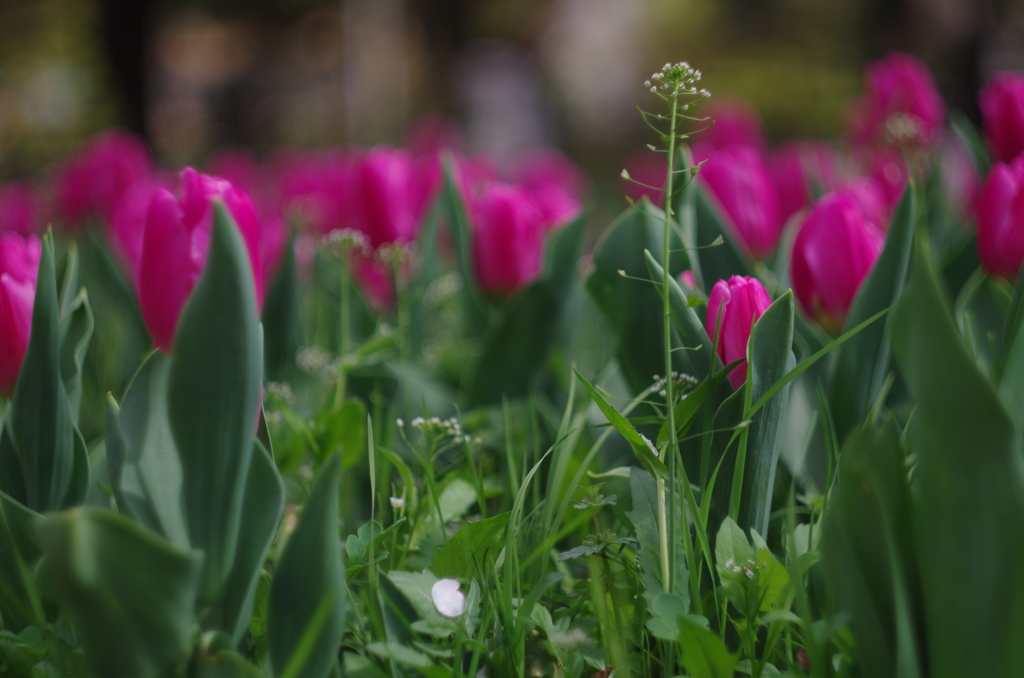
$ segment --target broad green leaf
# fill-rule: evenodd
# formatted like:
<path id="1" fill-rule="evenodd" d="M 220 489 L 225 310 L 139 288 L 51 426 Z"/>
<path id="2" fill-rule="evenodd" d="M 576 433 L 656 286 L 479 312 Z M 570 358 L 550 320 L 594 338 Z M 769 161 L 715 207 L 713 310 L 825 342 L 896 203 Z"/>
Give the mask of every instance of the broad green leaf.
<path id="1" fill-rule="evenodd" d="M 228 650 L 223 650 L 209 655 L 203 655 L 196 658 L 195 662 L 193 678 L 265 678 L 265 674 L 236 653 Z"/>
<path id="2" fill-rule="evenodd" d="M 705 290 L 709 292 L 717 281 L 727 279 L 733 275 L 751 275 L 746 255 L 742 253 L 742 249 L 737 243 L 730 228 L 726 226 L 725 220 L 729 217 L 723 216 L 721 210 L 714 197 L 710 195 L 705 187 L 697 182 L 695 199 L 697 246 L 702 248 L 697 253 L 700 263 Z M 720 239 L 722 244 L 710 246 Z"/>
<path id="3" fill-rule="evenodd" d="M 69 614 L 85 654 L 86 661 L 95 675 L 113 678 L 156 678 L 169 675 L 187 659 L 192 638 L 193 616 L 201 559 L 199 554 L 178 549 L 151 532 L 117 513 L 100 509 L 80 508 L 45 519 L 38 524 L 39 540 L 44 557 L 39 577 Z"/>
<path id="4" fill-rule="evenodd" d="M 465 524 L 442 546 L 436 552 L 431 570 L 439 577 L 464 578 L 478 577 L 489 570 L 486 561 L 496 559 L 504 543 L 504 533 L 511 514 L 507 512 L 489 518 Z"/>
<path id="5" fill-rule="evenodd" d="M 890 421 L 877 431 L 869 425 L 853 431 L 843 448 L 839 484 L 830 502 L 823 529 L 822 548 L 824 567 L 839 607 L 851 615 L 850 624 L 858 643 L 859 659 L 868 674 L 879 677 L 920 675 L 919 669 L 909 673 L 898 672 L 899 665 L 919 666 L 923 654 L 924 626 L 916 617 L 920 608 L 919 575 L 916 565 L 912 505 L 903 455 L 894 421 Z M 900 620 L 899 608 L 914 612 Z"/>
<path id="6" fill-rule="evenodd" d="M 444 184 L 439 202 L 440 215 L 449 229 L 463 283 L 464 309 L 469 326 L 476 334 L 481 333 L 487 325 L 488 315 L 488 304 L 477 281 L 472 245 L 471 227 L 468 216 L 468 211 L 459 188 L 458 175 L 459 169 L 453 156 L 449 155 L 443 160 L 444 174 Z"/>
<path id="7" fill-rule="evenodd" d="M 696 622 L 685 617 L 678 620 L 679 628 L 678 640 L 682 650 L 681 661 L 691 678 L 731 678 L 737 661 L 737 655 L 729 653 L 724 641 L 720 636 Z"/>
<path id="8" fill-rule="evenodd" d="M 1024 561 L 1024 460 L 1011 418 L 988 379 L 979 370 L 961 341 L 927 255 L 928 243 L 922 239 L 917 244 L 911 278 L 892 317 L 893 352 L 915 405 L 910 439 L 918 462 L 914 474 L 916 515 L 923 517 L 918 526 L 918 559 L 924 591 L 924 607 L 928 637 L 928 668 L 935 678 L 969 675 L 1014 676 L 1024 664 L 1024 645 L 1018 642 L 1024 631 L 1024 571 L 1017 564 Z"/>
<path id="9" fill-rule="evenodd" d="M 713 367 L 716 371 L 721 368 L 721 361 L 712 353 L 713 343 L 694 309 L 690 306 L 684 293 L 675 278 L 669 278 L 669 296 L 672 309 L 672 319 L 673 325 L 687 351 L 696 373 L 697 378 L 703 379 Z M 656 261 L 649 251 L 645 251 L 645 261 L 652 280 L 657 289 L 664 283 L 664 271 L 660 263 Z"/>
<path id="10" fill-rule="evenodd" d="M 676 534 L 669 535 L 673 574 L 671 590 L 666 592 L 661 564 L 658 519 L 657 483 L 647 471 L 633 467 L 630 476 L 630 486 L 632 509 L 625 514 L 633 526 L 638 542 L 638 554 L 642 569 L 641 578 L 645 588 L 643 595 L 651 603 L 660 593 L 669 592 L 681 597 L 686 607 L 690 604 L 689 574 L 686 563 L 685 552 L 682 542 L 684 528 L 679 528 Z M 677 504 L 676 526 L 683 526 Z"/>
<path id="11" fill-rule="evenodd" d="M 267 634 L 270 662 L 275 676 L 290 675 L 294 678 L 325 678 L 336 665 L 348 600 L 339 544 L 337 513 L 339 477 L 339 457 L 335 455 L 323 464 L 296 528 L 289 538 L 277 562 L 269 593 Z"/>
<path id="12" fill-rule="evenodd" d="M 278 269 L 266 292 L 261 318 L 264 329 L 264 364 L 267 378 L 271 380 L 279 380 L 284 379 L 288 369 L 294 362 L 294 357 L 299 347 L 300 311 L 300 304 L 296 273 L 294 246 L 294 235 L 290 233 Z"/>
<path id="13" fill-rule="evenodd" d="M 414 630 L 439 638 L 447 638 L 454 634 L 458 623 L 463 622 L 461 617 L 457 620 L 444 617 L 435 608 L 430 591 L 439 578 L 426 569 L 420 572 L 407 572 L 393 571 L 387 574 L 387 578 L 402 594 L 412 606 L 419 618 L 412 626 Z M 463 585 L 461 589 L 466 596 L 467 607 L 464 614 L 466 627 L 471 634 L 475 628 L 479 614 L 480 592 L 475 580 L 472 580 L 468 592 Z"/>
<path id="14" fill-rule="evenodd" d="M 75 461 L 75 431 L 70 403 L 61 377 L 59 303 L 56 284 L 53 237 L 48 233 L 43 239 L 32 318 L 30 339 L 21 367 L 7 416 L 7 431 L 20 464 L 24 483 L 24 503 L 32 509 L 43 512 L 59 509 L 64 505 L 71 484 Z M 16 497 L 19 489 L 17 482 L 0 477 L 0 489 Z"/>
<path id="15" fill-rule="evenodd" d="M 253 440 L 255 448 L 247 479 L 235 561 L 223 593 L 223 598 L 210 612 L 206 627 L 220 628 L 232 639 L 233 645 L 237 647 L 249 626 L 256 592 L 265 559 L 275 536 L 283 513 L 285 494 L 283 481 L 269 453 L 258 440 Z"/>
<path id="16" fill-rule="evenodd" d="M 836 366 L 831 386 L 831 408 L 840 442 L 863 420 L 891 370 L 889 338 L 882 323 L 874 323 L 854 337 L 837 352 Z M 875 314 L 892 306 L 901 294 L 906 279 L 912 245 L 915 221 L 915 191 L 912 183 L 907 186 L 893 216 L 884 248 L 857 293 L 844 324 L 844 330 L 849 331 Z"/>
<path id="17" fill-rule="evenodd" d="M 1004 322 L 1012 307 L 1011 301 L 1012 289 L 1003 281 L 990 278 L 980 267 L 965 283 L 957 299 L 953 309 L 954 317 L 967 345 L 971 350 L 981 370 L 995 380 L 1003 363 L 1004 345 Z"/>
<path id="18" fill-rule="evenodd" d="M 182 312 L 175 335 L 173 355 L 168 376 L 167 409 L 170 426 L 181 463 L 183 504 L 191 547 L 204 551 L 203 574 L 199 596 L 204 603 L 216 601 L 232 568 L 238 536 L 245 485 L 252 456 L 252 437 L 256 428 L 263 363 L 251 265 L 241 235 L 222 202 L 215 200 L 208 256 L 204 269 Z"/>
<path id="19" fill-rule="evenodd" d="M 608 403 L 584 377 L 574 370 L 577 377 L 582 383 L 594 401 L 613 427 L 626 439 L 634 453 L 645 466 L 654 474 L 660 477 L 664 477 L 668 471 L 658 456 L 658 451 L 653 447 L 652 443 L 636 431 L 632 424 Z"/>
<path id="20" fill-rule="evenodd" d="M 502 396 L 517 397 L 525 396 L 545 363 L 576 271 L 586 220 L 581 216 L 570 224 L 554 231 L 547 236 L 545 262 L 541 278 L 526 287 L 502 305 L 482 336 L 482 351 L 471 369 L 468 387 L 468 402 L 471 407 L 501 402 Z"/>
<path id="21" fill-rule="evenodd" d="M 962 111 L 954 109 L 950 115 L 951 125 L 957 136 L 970 152 L 979 176 L 985 177 L 991 168 L 991 161 L 982 134 L 967 117 Z"/>
<path id="22" fill-rule="evenodd" d="M 78 423 L 82 394 L 82 367 L 94 328 L 94 317 L 84 288 L 63 308 L 60 318 L 60 347 L 61 375 L 67 394 L 73 422 Z"/>
<path id="23" fill-rule="evenodd" d="M 999 377 L 999 394 L 1013 421 L 1019 437 L 1024 433 L 1024 337 L 1019 329 L 1024 321 L 1024 275 L 1020 275 L 1018 279 L 1009 308 L 1005 316 L 1003 332 L 1003 344 L 1005 348 L 1005 357 Z"/>
<path id="24" fill-rule="evenodd" d="M 42 611 L 39 607 L 38 594 L 35 589 L 33 570 L 41 554 L 36 536 L 35 523 L 42 517 L 5 494 L 0 494 L 0 613 L 6 630 L 18 632 L 27 626 L 42 619 Z"/>
<path id="25" fill-rule="evenodd" d="M 185 519 L 182 495 L 182 468 L 168 418 L 167 389 L 171 358 L 156 350 L 144 362 L 127 389 L 119 410 L 113 399 L 108 397 L 106 420 L 108 461 L 115 498 L 120 512 L 130 516 L 180 547 L 186 548 L 190 545 Z"/>
<path id="26" fill-rule="evenodd" d="M 617 357 L 627 381 L 635 392 L 640 392 L 652 383 L 653 375 L 665 372 L 663 308 L 658 290 L 649 282 L 645 251 L 649 251 L 656 261 L 661 261 L 664 250 L 664 213 L 645 199 L 618 217 L 609 227 L 595 248 L 593 258 L 594 269 L 586 283 L 587 290 L 618 334 L 619 342 Z M 673 233 L 670 240 L 670 276 L 674 278 L 688 267 L 688 259 L 677 234 Z M 673 351 L 674 370 L 691 374 L 695 372 L 687 351 Z"/>

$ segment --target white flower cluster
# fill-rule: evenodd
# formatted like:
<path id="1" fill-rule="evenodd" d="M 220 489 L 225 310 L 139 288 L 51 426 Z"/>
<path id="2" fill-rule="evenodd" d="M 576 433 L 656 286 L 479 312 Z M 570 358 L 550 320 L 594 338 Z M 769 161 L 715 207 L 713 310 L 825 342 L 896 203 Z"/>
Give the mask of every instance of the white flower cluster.
<path id="1" fill-rule="evenodd" d="M 654 74 L 644 84 L 651 92 L 667 96 L 695 95 L 704 98 L 710 98 L 710 92 L 705 89 L 697 89 L 696 85 L 700 80 L 702 75 L 700 71 L 691 67 L 687 62 L 679 62 L 674 64 L 668 63 L 658 72 Z"/>
<path id="2" fill-rule="evenodd" d="M 454 417 L 442 421 L 439 417 L 422 418 L 424 417 L 415 417 L 411 422 L 412 426 L 419 429 L 426 435 L 440 436 L 441 437 L 450 436 L 456 444 L 463 443 L 480 442 L 479 438 L 474 441 L 468 434 L 463 432 L 460 422 Z M 399 419 L 396 423 L 400 426 L 404 425 L 403 421 Z"/>
<path id="3" fill-rule="evenodd" d="M 265 391 L 267 396 L 272 397 L 280 401 L 288 404 L 292 403 L 294 399 L 294 395 L 288 382 L 276 382 L 270 381 L 265 383 Z"/>
<path id="4" fill-rule="evenodd" d="M 350 254 L 368 256 L 372 250 L 370 242 L 366 235 L 359 230 L 348 228 L 332 230 L 320 240 L 320 247 L 329 251 L 336 256 L 346 256 Z"/>
<path id="5" fill-rule="evenodd" d="M 887 143 L 898 148 L 916 146 L 922 143 L 924 139 L 924 126 L 920 118 L 910 113 L 900 113 L 888 117 L 884 124 L 884 136 Z"/>
<path id="6" fill-rule="evenodd" d="M 744 574 L 748 579 L 752 579 L 757 571 L 768 566 L 768 562 L 763 562 L 759 565 L 754 561 L 750 559 L 746 560 L 746 565 L 740 565 L 730 558 L 725 562 L 724 567 L 725 570 L 734 574 Z"/>
<path id="7" fill-rule="evenodd" d="M 698 380 L 691 375 L 673 371 L 671 375 L 675 394 L 691 389 L 698 385 Z M 653 388 L 662 396 L 666 396 L 666 378 L 656 374 L 652 376 L 654 383 Z"/>
<path id="8" fill-rule="evenodd" d="M 296 356 L 296 362 L 299 368 L 305 372 L 318 376 L 327 383 L 331 383 L 336 380 L 338 371 L 337 358 L 334 354 L 318 346 L 301 347 Z"/>

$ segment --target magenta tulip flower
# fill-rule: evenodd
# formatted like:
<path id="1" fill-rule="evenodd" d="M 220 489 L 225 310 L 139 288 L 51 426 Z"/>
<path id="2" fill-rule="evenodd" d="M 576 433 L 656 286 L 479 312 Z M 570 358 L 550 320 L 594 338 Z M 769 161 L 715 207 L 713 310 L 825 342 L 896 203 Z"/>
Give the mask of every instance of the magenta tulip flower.
<path id="1" fill-rule="evenodd" d="M 820 189 L 829 189 L 835 183 L 835 163 L 831 149 L 821 142 L 796 141 L 787 144 L 774 151 L 768 158 L 767 165 L 778 195 L 780 218 L 784 224 L 795 214 L 809 205 L 812 198 L 812 189 L 815 185 Z"/>
<path id="2" fill-rule="evenodd" d="M 36 232 L 40 227 L 41 213 L 40 202 L 35 190 L 32 186 L 24 182 L 12 182 L 0 185 L 0 233 L 13 232 L 26 236 Z"/>
<path id="3" fill-rule="evenodd" d="M 396 241 L 414 241 L 418 231 L 423 203 L 423 192 L 419 183 L 420 178 L 414 158 L 408 151 L 379 146 L 368 151 L 355 162 L 352 175 L 351 194 L 352 206 L 356 227 L 368 237 L 373 248 Z"/>
<path id="4" fill-rule="evenodd" d="M 850 119 L 851 140 L 856 144 L 888 143 L 890 130 L 886 127 L 895 116 L 905 116 L 905 121 L 914 125 L 916 142 L 921 145 L 931 146 L 940 140 L 946 114 L 945 105 L 937 90 L 927 66 L 917 58 L 900 52 L 891 52 L 886 57 L 869 65 L 865 72 L 866 92 L 852 109 Z"/>
<path id="5" fill-rule="evenodd" d="M 794 241 L 790 272 L 792 285 L 796 298 L 807 315 L 816 319 L 827 330 L 836 335 L 840 332 L 855 295 L 874 264 L 884 245 L 884 237 L 879 228 L 867 221 L 851 196 L 839 193 L 830 193 L 821 198 L 807 215 Z"/>
<path id="6" fill-rule="evenodd" d="M 783 225 L 780 216 L 777 193 L 759 152 L 753 147 L 742 145 L 730 145 L 718 150 L 712 150 L 705 144 L 696 144 L 694 148 L 695 162 L 706 161 L 698 173 L 698 178 L 709 190 L 721 207 L 726 224 L 730 229 L 739 246 L 756 259 L 765 259 L 773 253 L 780 239 Z"/>
<path id="7" fill-rule="evenodd" d="M 891 214 L 888 200 L 883 189 L 875 179 L 868 177 L 851 177 L 839 183 L 835 191 L 850 197 L 866 220 L 882 230 L 887 231 Z"/>
<path id="8" fill-rule="evenodd" d="M 1024 257 L 1024 155 L 1020 155 L 1010 164 L 996 163 L 982 187 L 978 200 L 977 223 L 977 245 L 979 257 L 983 266 L 990 275 L 1004 278 L 1012 282 L 1016 280 Z"/>
<path id="9" fill-rule="evenodd" d="M 907 186 L 909 179 L 909 173 L 904 156 L 900 151 L 892 148 L 878 148 L 871 151 L 868 159 L 869 173 L 881 190 L 885 203 L 887 211 L 890 214 L 895 210 Z"/>
<path id="10" fill-rule="evenodd" d="M 16 233 L 0 234 L 0 395 L 8 396 L 12 394 L 29 341 L 38 267 L 41 254 L 41 241 L 35 234 L 25 237 Z"/>
<path id="11" fill-rule="evenodd" d="M 645 196 L 655 205 L 662 207 L 664 203 L 664 193 L 667 165 L 663 154 L 655 153 L 648 150 L 639 150 L 628 156 L 625 162 L 625 169 L 631 179 L 622 179 L 625 196 L 637 203 Z"/>
<path id="12" fill-rule="evenodd" d="M 235 220 L 246 246 L 252 267 L 257 303 L 262 306 L 263 280 L 259 248 L 260 225 L 255 208 L 250 197 L 224 180 L 200 174 L 191 168 L 186 168 L 180 173 L 181 187 L 180 201 L 165 189 L 156 190 L 147 214 L 142 246 L 139 274 L 139 298 L 143 316 L 157 348 L 170 353 L 180 314 L 205 265 L 213 217 L 213 199 L 219 196 Z"/>
<path id="13" fill-rule="evenodd" d="M 715 283 L 709 297 L 705 326 L 708 336 L 715 340 L 717 327 L 721 332 L 717 340 L 717 354 L 724 364 L 743 359 L 742 363 L 732 370 L 727 377 L 737 391 L 745 383 L 747 370 L 746 362 L 748 341 L 754 324 L 771 304 L 771 299 L 762 284 L 755 278 L 743 276 L 733 276 L 726 280 L 720 280 Z"/>
<path id="14" fill-rule="evenodd" d="M 113 129 L 101 133 L 89 140 L 58 172 L 56 192 L 59 212 L 67 224 L 74 226 L 91 217 L 100 217 L 110 223 L 122 194 L 136 181 L 149 175 L 152 170 L 152 162 L 145 145 L 141 138 L 121 130 Z"/>
<path id="15" fill-rule="evenodd" d="M 540 269 L 546 229 L 543 214 L 527 190 L 520 187 L 493 182 L 487 185 L 473 204 L 472 211 L 474 250 L 477 275 L 482 288 L 489 294 L 500 296 L 508 295 L 536 278 Z"/>
<path id="16" fill-rule="evenodd" d="M 1012 71 L 1004 71 L 994 75 L 983 88 L 979 94 L 978 101 L 982 116 L 982 127 L 989 148 L 997 160 L 1006 163 L 1013 161 L 1024 149 L 1024 73 Z"/>
<path id="17" fill-rule="evenodd" d="M 767 142 L 763 136 L 760 116 L 752 104 L 747 100 L 736 97 L 726 97 L 712 100 L 701 109 L 700 116 L 710 118 L 710 121 L 696 123 L 702 127 L 708 126 L 694 136 L 697 141 L 708 144 L 717 149 L 736 144 L 750 146 L 762 153 L 767 152 Z"/>

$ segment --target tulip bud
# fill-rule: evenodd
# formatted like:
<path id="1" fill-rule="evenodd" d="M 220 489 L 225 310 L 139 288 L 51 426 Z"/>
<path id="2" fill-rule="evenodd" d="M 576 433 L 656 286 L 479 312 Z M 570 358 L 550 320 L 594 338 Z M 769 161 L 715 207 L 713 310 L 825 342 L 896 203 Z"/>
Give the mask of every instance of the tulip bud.
<path id="1" fill-rule="evenodd" d="M 783 224 L 780 215 L 776 189 L 757 150 L 753 147 L 741 145 L 730 145 L 718 150 L 711 150 L 707 145 L 699 144 L 694 147 L 695 162 L 706 161 L 699 171 L 698 178 L 708 188 L 721 207 L 727 225 L 740 246 L 756 259 L 767 259 L 775 249 L 781 236 Z"/>
<path id="2" fill-rule="evenodd" d="M 168 190 L 157 189 L 148 210 L 143 238 L 139 274 L 139 298 L 143 316 L 157 348 L 170 353 L 179 316 L 205 265 L 213 219 L 213 198 L 220 197 L 239 228 L 252 265 L 257 302 L 261 307 L 263 295 L 263 276 L 260 263 L 259 244 L 260 226 L 251 198 L 224 180 L 200 174 L 191 168 L 185 168 L 181 173 L 181 200 L 176 199 Z"/>
<path id="3" fill-rule="evenodd" d="M 502 296 L 514 292 L 537 277 L 540 269 L 545 232 L 543 214 L 524 188 L 494 182 L 487 185 L 474 203 L 472 208 L 474 249 L 477 275 L 482 287 L 487 293 Z"/>
<path id="4" fill-rule="evenodd" d="M 977 222 L 977 245 L 979 257 L 984 268 L 992 275 L 1014 281 L 1018 275 L 1024 255 L 1024 155 L 1020 155 L 1010 164 L 996 163 L 983 185 L 978 201 Z"/>
<path id="5" fill-rule="evenodd" d="M 785 223 L 796 213 L 809 205 L 812 199 L 812 186 L 821 189 L 831 187 L 835 181 L 835 163 L 831 150 L 822 143 L 803 141 L 795 141 L 787 144 L 776 150 L 768 159 L 768 167 L 778 195 L 781 222 Z"/>
<path id="6" fill-rule="evenodd" d="M 729 379 L 735 389 L 741 388 L 746 379 L 746 361 L 748 340 L 754 324 L 771 304 L 771 299 L 761 283 L 753 277 L 733 276 L 727 280 L 718 280 L 713 287 L 709 299 L 705 326 L 709 336 L 714 340 L 717 327 L 721 332 L 717 339 L 717 354 L 725 365 L 737 360 L 745 360 L 728 374 Z"/>
<path id="7" fill-rule="evenodd" d="M 41 241 L 34 235 L 24 237 L 16 233 L 0 234 L 0 395 L 9 396 L 13 391 L 29 341 L 38 267 L 41 254 Z"/>
<path id="8" fill-rule="evenodd" d="M 853 142 L 857 144 L 889 143 L 895 141 L 902 145 L 912 141 L 916 144 L 930 146 L 939 141 L 945 119 L 945 105 L 938 93 L 927 66 L 915 57 L 899 52 L 891 52 L 886 57 L 869 65 L 865 72 L 866 93 L 855 105 L 850 115 L 850 131 Z M 900 139 L 891 139 L 891 125 L 895 118 L 902 118 L 906 127 L 912 127 L 912 139 L 903 134 Z"/>
<path id="9" fill-rule="evenodd" d="M 884 238 L 881 231 L 866 219 L 852 198 L 841 193 L 830 193 L 819 200 L 806 217 L 794 241 L 790 273 L 795 296 L 807 315 L 817 319 L 823 327 L 835 335 L 841 331 L 846 315 L 861 284 L 874 264 L 884 245 Z"/>
<path id="10" fill-rule="evenodd" d="M 997 160 L 1006 163 L 1013 161 L 1024 149 L 1024 73 L 1008 71 L 995 74 L 982 89 L 977 100 L 982 116 L 982 126 L 989 148 Z"/>
<path id="11" fill-rule="evenodd" d="M 152 163 L 143 140 L 129 133 L 116 129 L 103 132 L 89 140 L 59 171 L 57 182 L 57 201 L 60 214 L 69 225 L 76 225 L 86 218 L 100 216 L 110 223 L 122 194 L 136 181 L 145 177 L 152 171 Z"/>
<path id="12" fill-rule="evenodd" d="M 38 197 L 35 191 L 29 184 L 20 182 L 13 182 L 5 184 L 0 184 L 0 233 L 13 232 L 27 236 L 37 231 L 40 220 L 40 206 Z"/>
<path id="13" fill-rule="evenodd" d="M 351 195 L 353 211 L 356 218 L 355 226 L 369 237 L 373 249 L 398 240 L 414 241 L 417 233 L 424 202 L 416 164 L 410 152 L 378 145 L 356 161 L 352 174 Z"/>

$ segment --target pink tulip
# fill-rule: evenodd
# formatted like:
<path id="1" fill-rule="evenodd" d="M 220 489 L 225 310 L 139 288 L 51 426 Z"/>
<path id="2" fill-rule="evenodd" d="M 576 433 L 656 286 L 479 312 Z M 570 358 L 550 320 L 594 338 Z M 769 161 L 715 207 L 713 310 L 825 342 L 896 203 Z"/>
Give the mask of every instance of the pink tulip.
<path id="1" fill-rule="evenodd" d="M 0 184 L 0 233 L 13 232 L 26 236 L 36 232 L 40 228 L 41 212 L 39 199 L 33 187 L 27 183 L 21 182 L 11 182 L 4 184 Z"/>
<path id="2" fill-rule="evenodd" d="M 710 118 L 708 122 L 696 123 L 703 127 L 711 123 L 707 128 L 697 133 L 694 138 L 699 142 L 708 144 L 717 149 L 736 144 L 750 146 L 762 153 L 767 152 L 767 143 L 763 135 L 760 116 L 752 104 L 747 100 L 737 97 L 726 97 L 711 100 L 700 112 L 698 116 Z"/>
<path id="3" fill-rule="evenodd" d="M 982 127 L 989 148 L 997 160 L 1008 163 L 1015 159 L 1024 149 L 1024 73 L 1013 71 L 1004 71 L 994 75 L 982 89 L 977 99 L 982 116 Z"/>
<path id="4" fill-rule="evenodd" d="M 261 307 L 264 287 L 259 248 L 260 226 L 255 208 L 250 197 L 224 180 L 200 174 L 191 168 L 185 168 L 181 173 L 181 199 L 176 199 L 168 190 L 160 189 L 154 194 L 147 214 L 142 246 L 139 274 L 139 297 L 143 315 L 156 347 L 166 352 L 171 352 L 176 327 L 181 312 L 205 265 L 213 217 L 213 198 L 220 197 L 237 224 L 246 246 L 252 267 L 257 303 Z"/>
<path id="5" fill-rule="evenodd" d="M 973 218 L 976 212 L 980 179 L 978 170 L 970 150 L 953 134 L 948 134 L 943 142 L 940 168 L 943 191 L 946 197 L 946 202 L 961 221 L 965 222 Z"/>
<path id="6" fill-rule="evenodd" d="M 142 253 L 143 239 L 148 211 L 153 198 L 157 191 L 172 186 L 168 177 L 155 174 L 136 182 L 123 193 L 113 214 L 111 226 L 111 238 L 114 251 L 132 283 L 137 285 Z"/>
<path id="7" fill-rule="evenodd" d="M 136 181 L 149 175 L 152 170 L 152 162 L 144 143 L 140 138 L 121 130 L 111 129 L 97 135 L 88 141 L 58 172 L 56 189 L 59 212 L 68 225 L 79 225 L 85 218 L 100 217 L 110 223 L 121 195 Z"/>
<path id="8" fill-rule="evenodd" d="M 705 144 L 698 144 L 694 146 L 695 162 L 706 161 L 698 173 L 698 178 L 710 191 L 721 207 L 726 224 L 741 247 L 756 259 L 765 259 L 773 253 L 781 236 L 783 223 L 780 216 L 776 190 L 757 150 L 751 146 L 731 145 L 714 151 Z"/>
<path id="9" fill-rule="evenodd" d="M 631 200 L 638 202 L 645 196 L 654 204 L 660 207 L 664 205 L 664 191 L 667 167 L 664 155 L 645 150 L 635 151 L 625 160 L 625 168 L 631 179 L 623 179 L 623 188 L 626 196 Z"/>
<path id="10" fill-rule="evenodd" d="M 938 93 L 927 66 L 915 57 L 899 52 L 891 52 L 886 57 L 869 65 L 865 72 L 866 93 L 853 107 L 850 118 L 851 139 L 856 144 L 888 143 L 890 130 L 886 126 L 896 116 L 904 116 L 915 128 L 916 143 L 926 146 L 931 146 L 940 140 L 946 113 L 945 105 Z"/>
<path id="11" fill-rule="evenodd" d="M 373 248 L 399 240 L 414 241 L 418 231 L 422 214 L 423 200 L 416 164 L 413 157 L 408 151 L 378 145 L 356 160 L 352 175 L 351 192 L 352 207 L 355 218 L 355 226 L 368 237 Z"/>
<path id="12" fill-rule="evenodd" d="M 23 359 L 29 342 L 38 268 L 41 252 L 41 240 L 35 235 L 23 236 L 13 232 L 0 235 L 0 395 L 10 396 L 14 389 Z"/>
<path id="13" fill-rule="evenodd" d="M 996 163 L 983 185 L 978 201 L 977 222 L 977 245 L 979 257 L 983 266 L 991 275 L 1004 278 L 1012 282 L 1016 280 L 1024 257 L 1024 155 L 1020 155 L 1010 164 Z"/>
<path id="14" fill-rule="evenodd" d="M 276 189 L 279 203 L 275 210 L 282 214 L 296 217 L 302 227 L 321 236 L 333 230 L 356 227 L 352 206 L 352 177 L 353 157 L 349 151 L 337 151 L 330 153 L 309 152 L 287 157 L 279 155 L 271 161 L 276 170 Z"/>
<path id="15" fill-rule="evenodd" d="M 457 124 L 450 119 L 443 116 L 433 115 L 426 115 L 413 122 L 406 135 L 406 145 L 416 156 L 427 156 L 436 155 L 445 151 L 458 151 L 462 146 L 462 134 Z"/>
<path id="16" fill-rule="evenodd" d="M 909 174 L 905 159 L 902 153 L 892 148 L 876 148 L 871 151 L 868 158 L 870 176 L 875 180 L 882 193 L 888 213 L 891 214 L 895 209 L 905 190 L 909 180 Z"/>
<path id="17" fill-rule="evenodd" d="M 761 283 L 755 278 L 743 276 L 733 276 L 726 280 L 720 280 L 715 283 L 709 297 L 705 326 L 709 336 L 715 341 L 717 328 L 721 332 L 717 340 L 717 354 L 724 364 L 743 359 L 741 363 L 728 374 L 729 379 L 735 390 L 741 388 L 746 380 L 747 365 L 746 361 L 748 341 L 754 324 L 771 304 L 771 299 Z"/>
<path id="18" fill-rule="evenodd" d="M 866 220 L 853 199 L 841 193 L 830 193 L 820 199 L 806 217 L 794 241 L 790 273 L 795 296 L 807 315 L 816 319 L 826 329 L 835 334 L 840 332 L 855 295 L 874 264 L 884 245 L 884 237 L 878 228 Z"/>
<path id="19" fill-rule="evenodd" d="M 815 185 L 820 190 L 827 190 L 835 183 L 835 167 L 831 149 L 819 142 L 795 141 L 787 144 L 774 151 L 768 158 L 767 164 L 777 192 L 781 219 L 784 224 L 796 213 L 809 205 L 812 198 L 812 189 Z"/>
<path id="20" fill-rule="evenodd" d="M 525 153 L 516 160 L 512 174 L 514 182 L 531 190 L 546 187 L 557 186 L 578 201 L 583 199 L 588 189 L 588 178 L 578 166 L 559 151 L 551 148 L 535 148 Z"/>
<path id="21" fill-rule="evenodd" d="M 868 177 L 851 177 L 840 182 L 836 188 L 836 192 L 846 195 L 850 198 L 867 221 L 884 231 L 888 229 L 891 213 L 888 200 L 883 189 L 875 179 Z"/>
<path id="22" fill-rule="evenodd" d="M 487 185 L 473 204 L 472 215 L 476 271 L 481 285 L 487 293 L 502 296 L 514 292 L 537 277 L 540 270 L 545 231 L 544 216 L 527 191 L 523 188 L 495 182 Z"/>

